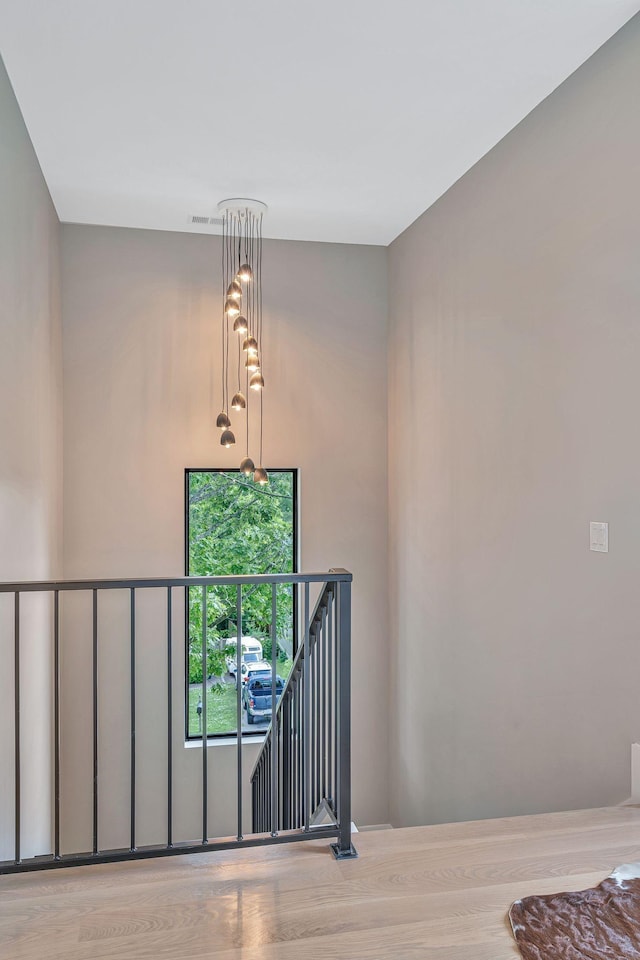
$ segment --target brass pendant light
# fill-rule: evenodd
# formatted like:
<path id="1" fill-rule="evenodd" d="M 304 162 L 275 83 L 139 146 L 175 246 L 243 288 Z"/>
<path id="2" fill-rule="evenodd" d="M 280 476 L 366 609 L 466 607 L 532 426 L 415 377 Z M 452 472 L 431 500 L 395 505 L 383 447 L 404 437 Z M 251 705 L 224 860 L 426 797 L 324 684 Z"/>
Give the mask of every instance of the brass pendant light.
<path id="1" fill-rule="evenodd" d="M 244 199 L 232 199 L 219 202 L 218 209 L 222 217 L 222 287 L 224 291 L 222 319 L 222 410 L 215 423 L 222 432 L 220 442 L 223 447 L 231 448 L 236 441 L 229 416 L 230 409 L 245 417 L 246 437 L 246 455 L 241 462 L 240 469 L 245 476 L 253 476 L 255 483 L 261 485 L 268 483 L 268 474 L 262 465 L 263 451 L 263 392 L 264 384 L 262 346 L 262 221 L 267 209 L 260 201 Z M 249 455 L 250 440 L 249 419 L 252 397 L 254 402 L 259 401 L 259 467 Z M 236 362 L 231 356 L 237 351 L 237 388 L 229 405 L 229 380 L 235 373 Z M 237 334 L 237 347 L 231 347 L 232 333 Z M 244 390 L 242 382 L 242 367 L 244 366 Z"/>

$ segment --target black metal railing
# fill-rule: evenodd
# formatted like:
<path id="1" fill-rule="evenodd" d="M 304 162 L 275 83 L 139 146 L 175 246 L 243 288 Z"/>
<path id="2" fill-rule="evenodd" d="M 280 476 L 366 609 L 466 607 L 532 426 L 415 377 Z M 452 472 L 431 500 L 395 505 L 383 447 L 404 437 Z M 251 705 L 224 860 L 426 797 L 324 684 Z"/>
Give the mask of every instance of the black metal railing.
<path id="1" fill-rule="evenodd" d="M 350 775 L 350 599 L 351 583 L 347 580 L 335 580 L 326 583 L 311 614 L 309 584 L 304 585 L 303 618 L 304 636 L 296 655 L 288 681 L 275 710 L 261 750 L 251 775 L 253 822 L 253 832 L 278 836 L 280 831 L 299 830 L 310 836 L 328 822 L 338 829 L 338 841 L 332 846 L 339 859 L 356 856 L 351 840 Z M 275 672 L 272 672 L 272 702 L 275 703 Z"/>
<path id="2" fill-rule="evenodd" d="M 238 576 L 1 583 L 0 595 L 13 595 L 13 643 L 0 645 L 3 673 L 13 669 L 13 816 L 0 825 L 0 843 L 12 842 L 13 857 L 0 861 L 0 873 L 123 860 L 326 837 L 337 840 L 332 846 L 337 857 L 356 856 L 351 843 L 350 774 L 350 609 L 351 574 L 342 569 L 324 573 Z M 277 586 L 288 585 L 299 592 L 301 642 L 251 777 L 252 830 L 244 834 L 245 746 L 256 739 L 242 731 L 242 683 L 236 684 L 236 836 L 212 839 L 209 828 L 209 793 L 210 779 L 207 731 L 207 669 L 202 670 L 201 825 L 200 837 L 176 840 L 175 742 L 183 737 L 183 710 L 174 710 L 174 667 L 184 659 L 186 638 L 174 639 L 174 591 L 200 588 L 202 613 L 202 665 L 206 665 L 210 632 L 206 615 L 210 588 L 236 586 L 237 651 L 242 645 L 243 590 L 250 586 L 272 587 L 272 704 L 276 704 Z M 100 772 L 101 726 L 100 698 L 106 695 L 99 673 L 101 646 L 99 611 L 104 591 L 128 591 L 128 774 L 128 846 L 104 848 L 101 842 L 101 807 L 103 786 Z M 52 773 L 50 795 L 42 797 L 44 817 L 51 811 L 52 833 L 49 848 L 23 856 L 24 840 L 29 837 L 30 825 L 23 812 L 22 775 L 30 720 L 21 712 L 21 692 L 28 665 L 23 658 L 21 634 L 21 596 L 38 593 L 53 598 L 51 622 L 39 646 L 50 644 L 52 668 L 52 715 L 49 719 L 52 744 Z M 162 697 L 166 714 L 166 761 L 163 841 L 139 845 L 136 814 L 140 813 L 137 770 L 140 748 L 136 736 L 141 714 L 138 698 L 137 651 L 138 620 L 136 602 L 139 590 L 152 590 L 164 598 L 166 628 L 162 637 L 152 632 L 153 650 L 166 670 L 167 683 Z M 91 596 L 91 626 L 83 632 L 90 650 L 91 712 L 84 720 L 91 725 L 91 777 L 87 777 L 82 798 L 65 788 L 61 734 L 61 705 L 65 695 L 61 665 L 65 627 L 59 595 L 81 591 Z M 61 833 L 63 804 L 91 801 L 91 850 L 65 850 Z M 310 586 L 320 584 L 319 600 L 310 615 Z"/>

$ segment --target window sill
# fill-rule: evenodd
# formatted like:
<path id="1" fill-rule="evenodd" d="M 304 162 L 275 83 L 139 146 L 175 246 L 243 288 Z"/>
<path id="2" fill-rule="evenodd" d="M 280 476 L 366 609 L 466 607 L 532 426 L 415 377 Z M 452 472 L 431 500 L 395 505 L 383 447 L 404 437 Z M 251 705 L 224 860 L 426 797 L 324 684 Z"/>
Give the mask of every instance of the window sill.
<path id="1" fill-rule="evenodd" d="M 207 743 L 208 748 L 219 746 L 230 746 L 237 747 L 237 737 L 234 735 L 226 736 L 209 739 Z M 261 745 L 265 741 L 266 731 L 259 733 L 244 733 L 242 737 L 242 745 L 257 744 Z M 202 739 L 196 739 L 184 740 L 184 747 L 187 749 L 195 749 L 202 750 Z"/>

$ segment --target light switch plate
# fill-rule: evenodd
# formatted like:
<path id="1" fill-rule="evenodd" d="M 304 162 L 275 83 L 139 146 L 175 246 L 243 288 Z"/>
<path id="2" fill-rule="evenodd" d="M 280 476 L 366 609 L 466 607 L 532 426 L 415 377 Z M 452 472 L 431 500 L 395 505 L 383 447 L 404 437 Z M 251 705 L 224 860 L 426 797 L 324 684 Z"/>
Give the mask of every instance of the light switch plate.
<path id="1" fill-rule="evenodd" d="M 604 522 L 590 522 L 590 550 L 598 552 L 608 552 L 608 523 Z"/>

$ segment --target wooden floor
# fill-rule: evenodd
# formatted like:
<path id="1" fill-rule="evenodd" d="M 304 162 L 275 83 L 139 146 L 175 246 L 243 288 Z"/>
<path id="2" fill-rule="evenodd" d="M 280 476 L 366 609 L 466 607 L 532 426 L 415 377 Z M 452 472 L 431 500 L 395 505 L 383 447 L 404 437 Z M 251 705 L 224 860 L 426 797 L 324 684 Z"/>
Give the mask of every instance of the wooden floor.
<path id="1" fill-rule="evenodd" d="M 124 960 L 193 960 L 214 956 L 226 960 L 327 960 L 331 958 L 420 958 L 426 960 L 503 960 L 517 956 L 505 916 L 512 900 L 530 894 L 585 888 L 600 882 L 617 864 L 640 859 L 640 808 L 625 807 L 439 826 L 360 833 L 356 838 L 360 859 L 336 863 L 323 841 L 257 850 L 242 850 L 6 877 L 0 877 L 0 957 L 4 960 L 96 960 L 103 957 Z"/>

